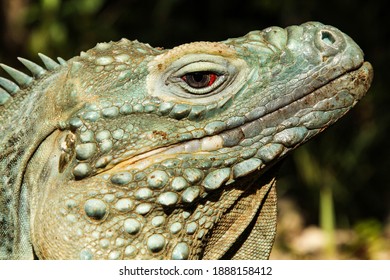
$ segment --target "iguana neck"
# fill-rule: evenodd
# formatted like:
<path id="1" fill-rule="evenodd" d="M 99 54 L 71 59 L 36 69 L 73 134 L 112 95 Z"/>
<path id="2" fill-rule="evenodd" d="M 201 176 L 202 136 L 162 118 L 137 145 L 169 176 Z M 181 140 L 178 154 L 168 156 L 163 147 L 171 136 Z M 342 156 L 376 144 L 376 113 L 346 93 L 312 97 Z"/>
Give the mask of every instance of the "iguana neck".
<path id="1" fill-rule="evenodd" d="M 40 143 L 61 124 L 59 120 L 62 112 L 58 110 L 60 102 L 64 102 L 62 98 L 52 98 L 58 93 L 52 89 L 51 84 L 54 79 L 57 83 L 61 83 L 61 76 L 57 73 L 51 73 L 48 77 L 45 76 L 39 79 L 34 80 L 29 87 L 19 89 L 15 96 L 0 113 L 1 132 L 0 139 L 0 176 L 1 205 L 7 205 L 0 213 L 0 220 L 1 224 L 0 239 L 5 241 L 1 243 L 0 250 L 0 255 L 8 256 L 9 259 L 32 258 L 32 252 L 29 237 L 29 202 L 28 198 L 29 194 L 28 186 L 23 181 L 27 165 Z M 53 103 L 48 103 L 49 99 Z"/>

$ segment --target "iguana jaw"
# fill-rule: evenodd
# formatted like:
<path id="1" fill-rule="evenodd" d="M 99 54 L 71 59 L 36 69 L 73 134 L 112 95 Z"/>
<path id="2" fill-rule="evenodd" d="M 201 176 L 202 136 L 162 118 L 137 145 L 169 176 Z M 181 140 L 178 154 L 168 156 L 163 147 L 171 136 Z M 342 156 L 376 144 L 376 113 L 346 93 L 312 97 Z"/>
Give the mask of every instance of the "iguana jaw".
<path id="1" fill-rule="evenodd" d="M 314 23 L 309 23 L 302 26 L 276 30 L 280 36 L 267 39 L 270 45 L 275 44 L 280 49 L 275 50 L 275 56 L 270 55 L 268 59 L 285 60 L 286 68 L 281 74 L 271 67 L 268 71 L 272 74 L 262 71 L 255 73 L 248 71 L 248 66 L 242 57 L 249 56 L 259 60 L 266 59 L 268 54 L 244 48 L 220 48 L 221 44 L 216 44 L 218 52 L 212 53 L 213 56 L 221 55 L 243 78 L 238 79 L 231 93 L 225 93 L 230 99 L 238 99 L 231 103 L 249 101 L 248 107 L 253 108 L 244 115 L 237 114 L 244 122 L 233 125 L 228 125 L 223 129 L 216 129 L 201 136 L 186 140 L 178 139 L 168 134 L 167 140 L 159 146 L 151 146 L 133 150 L 133 154 L 120 160 L 117 164 L 109 166 L 104 170 L 120 168 L 144 168 L 164 158 L 173 157 L 177 154 L 200 154 L 213 156 L 222 149 L 240 146 L 247 141 L 264 141 L 263 145 L 282 145 L 287 151 L 306 141 L 333 123 L 348 111 L 368 91 L 372 78 L 372 66 L 363 60 L 363 52 L 349 37 L 336 29 L 328 26 L 318 26 Z M 152 75 L 148 75 L 148 83 L 154 84 L 160 75 L 165 77 L 164 68 L 159 69 L 158 65 L 173 65 L 175 60 L 192 52 L 199 53 L 210 52 L 214 47 L 203 43 L 193 43 L 170 51 L 157 57 L 148 65 Z M 203 99 L 196 97 L 195 101 L 177 98 L 174 94 L 167 95 L 160 86 L 148 88 L 149 94 L 159 98 L 164 102 L 181 105 L 181 101 L 190 107 L 198 102 L 221 98 L 218 94 Z M 246 83 L 256 84 L 263 93 L 258 95 L 257 99 L 252 99 L 256 92 L 245 95 L 240 93 L 240 83 L 245 78 Z M 214 145 L 204 150 L 198 141 L 206 143 L 212 135 Z M 289 36 L 295 31 L 308 32 L 307 37 L 301 42 L 302 37 Z M 288 84 L 286 91 L 277 79 L 286 79 Z M 280 150 L 277 154 L 262 159 L 263 162 L 278 158 Z M 310 66 L 311 70 L 306 73 L 298 66 L 306 67 Z M 292 62 L 296 70 L 289 72 Z M 205 119 L 205 127 L 213 121 Z M 221 112 L 227 115 L 232 108 L 227 107 L 226 112 Z M 306 52 L 296 52 L 299 47 Z M 220 58 L 207 56 L 211 60 Z M 295 85 L 290 80 L 297 80 Z M 264 140 L 267 136 L 273 139 Z M 227 45 L 233 44 L 228 40 Z M 229 123 L 226 119 L 221 122 Z M 286 35 L 285 39 L 279 39 Z M 213 119 L 219 121 L 218 117 Z M 197 138 L 203 140 L 192 140 Z"/>
<path id="2" fill-rule="evenodd" d="M 301 98 L 283 107 L 277 109 L 267 114 L 233 129 L 227 130 L 213 136 L 209 136 L 154 149 L 125 160 L 105 172 L 114 173 L 118 169 L 137 169 L 142 170 L 153 164 L 176 156 L 180 154 L 187 154 L 208 156 L 212 156 L 214 151 L 239 145 L 243 140 L 255 137 L 254 133 L 257 131 L 259 135 L 264 130 L 272 126 L 279 127 L 281 134 L 284 128 L 282 122 L 293 116 L 301 110 L 305 110 L 307 115 L 316 112 L 319 114 L 326 114 L 328 111 L 328 116 L 322 120 L 317 118 L 315 126 L 304 122 L 304 121 L 297 126 L 307 127 L 308 130 L 312 129 L 313 132 L 308 134 L 302 142 L 297 143 L 299 146 L 332 124 L 340 118 L 364 96 L 370 86 L 373 75 L 372 65 L 368 62 L 364 62 L 361 66 L 342 75 L 334 79 L 317 89 L 305 95 Z M 294 138 L 294 131 L 291 131 L 287 138 L 274 139 L 267 144 L 268 146 L 272 144 L 279 144 L 283 145 L 283 150 L 279 151 L 265 161 L 273 161 L 283 156 L 296 145 L 291 138 Z M 326 101 L 332 99 L 332 103 Z M 284 116 L 282 120 L 280 116 Z"/>
<path id="3" fill-rule="evenodd" d="M 65 160 L 76 154 L 75 161 L 64 160 L 60 166 L 69 168 L 70 174 L 74 179 L 79 180 L 126 167 L 145 167 L 155 162 L 154 156 L 181 154 L 195 155 L 200 152 L 211 156 L 220 153 L 221 149 L 239 148 L 249 141 L 258 142 L 263 146 L 272 143 L 292 147 L 300 141 L 307 140 L 330 124 L 342 115 L 351 100 L 341 93 L 341 100 L 326 105 L 326 98 L 331 99 L 337 90 L 338 80 L 345 73 L 363 65 L 363 54 L 359 47 L 346 35 L 334 28 L 314 23 L 310 23 L 285 29 L 273 28 L 246 35 L 246 44 L 235 43 L 234 39 L 219 43 L 191 43 L 145 59 L 146 69 L 142 73 L 145 85 L 140 88 L 132 86 L 134 82 L 128 84 L 120 103 L 115 101 L 116 91 L 106 92 L 94 103 L 88 104 L 67 120 L 70 134 L 74 132 L 76 137 L 73 146 L 68 148 L 72 155 L 65 154 Z M 212 71 L 223 67 L 229 68 L 224 73 L 228 82 L 214 91 L 210 89 L 205 95 L 187 92 L 180 77 L 189 71 Z M 205 143 L 210 136 L 221 137 L 214 149 L 202 149 L 194 139 L 202 139 Z M 81 87 L 79 95 L 94 96 L 88 93 L 91 89 Z M 317 122 L 312 132 L 313 121 L 306 126 L 304 122 L 311 117 Z M 186 152 L 185 145 L 195 147 Z M 100 78 L 104 79 L 104 72 L 99 72 Z M 85 132 L 91 133 L 86 141 Z M 286 128 L 292 129 L 280 134 Z M 113 104 L 109 109 L 106 104 Z M 74 69 L 71 62 L 69 68 Z M 114 135 L 119 130 L 119 136 Z"/>

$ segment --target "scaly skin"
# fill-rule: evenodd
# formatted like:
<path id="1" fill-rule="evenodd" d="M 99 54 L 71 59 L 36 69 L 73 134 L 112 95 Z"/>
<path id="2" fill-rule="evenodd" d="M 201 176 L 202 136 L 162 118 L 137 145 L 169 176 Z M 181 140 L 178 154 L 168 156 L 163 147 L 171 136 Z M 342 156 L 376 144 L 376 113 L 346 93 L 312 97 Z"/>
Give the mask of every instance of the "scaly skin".
<path id="1" fill-rule="evenodd" d="M 4 259 L 192 259 L 267 259 L 272 247 L 276 229 L 275 164 L 287 154 L 332 124 L 353 107 L 367 92 L 373 76 L 371 65 L 363 60 L 363 52 L 350 38 L 335 28 L 312 22 L 298 26 L 292 26 L 285 29 L 274 27 L 252 32 L 243 37 L 219 42 L 199 42 L 183 45 L 170 50 L 155 49 L 146 44 L 124 40 L 102 44 L 67 61 L 59 59 L 60 64 L 41 54 L 45 69 L 21 58 L 34 77 L 28 76 L 2 65 L 17 83 L 0 78 L 0 123 L 1 127 L 0 144 L 0 240 L 0 257 Z"/>

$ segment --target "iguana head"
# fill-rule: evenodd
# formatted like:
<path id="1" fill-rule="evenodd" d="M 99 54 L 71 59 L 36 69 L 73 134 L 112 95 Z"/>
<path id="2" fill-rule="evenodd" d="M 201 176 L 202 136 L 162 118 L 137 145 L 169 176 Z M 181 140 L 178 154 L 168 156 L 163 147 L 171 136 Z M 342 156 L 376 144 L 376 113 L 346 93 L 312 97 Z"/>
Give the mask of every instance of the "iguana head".
<path id="1" fill-rule="evenodd" d="M 25 155 L 20 183 L 28 190 L 27 204 L 30 209 L 30 231 L 32 245 L 36 256 L 43 259 L 185 259 L 234 257 L 239 258 L 268 258 L 275 232 L 275 204 L 260 220 L 264 206 L 270 201 L 274 184 L 272 166 L 288 153 L 336 121 L 358 102 L 370 87 L 373 69 L 363 58 L 363 52 L 349 37 L 333 27 L 311 22 L 300 26 L 292 26 L 285 29 L 274 27 L 252 32 L 242 37 L 221 42 L 198 42 L 183 45 L 170 50 L 156 49 L 136 41 L 122 40 L 118 42 L 102 43 L 37 78 L 21 89 L 36 94 L 36 101 L 23 98 L 21 108 L 35 106 L 28 115 L 18 112 L 34 126 L 36 135 L 23 134 L 30 153 Z M 1 127 L 9 127 L 2 115 Z M 0 154 L 7 150 L 2 141 Z M 260 245 L 253 249 L 255 238 Z M 19 214 L 28 219 L 28 212 Z"/>

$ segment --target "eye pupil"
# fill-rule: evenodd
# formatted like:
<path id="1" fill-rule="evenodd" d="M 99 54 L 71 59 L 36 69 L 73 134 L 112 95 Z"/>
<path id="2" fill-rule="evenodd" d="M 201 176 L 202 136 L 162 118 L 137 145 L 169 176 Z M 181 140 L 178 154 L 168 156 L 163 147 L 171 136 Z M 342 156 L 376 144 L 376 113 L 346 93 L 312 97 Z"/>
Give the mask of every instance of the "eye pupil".
<path id="1" fill-rule="evenodd" d="M 215 82 L 217 78 L 217 74 L 210 72 L 192 72 L 194 73 L 189 73 L 183 76 L 182 78 L 190 87 L 198 89 L 201 88 L 209 87 L 210 86 Z"/>
<path id="2" fill-rule="evenodd" d="M 207 80 L 207 76 L 205 74 L 201 73 L 194 73 L 192 76 L 194 81 L 198 83 L 205 82 L 203 81 Z"/>

